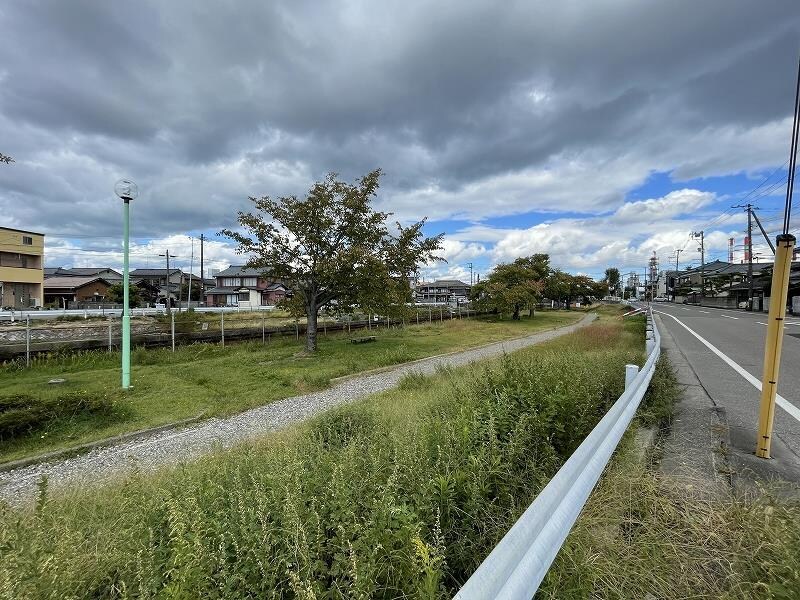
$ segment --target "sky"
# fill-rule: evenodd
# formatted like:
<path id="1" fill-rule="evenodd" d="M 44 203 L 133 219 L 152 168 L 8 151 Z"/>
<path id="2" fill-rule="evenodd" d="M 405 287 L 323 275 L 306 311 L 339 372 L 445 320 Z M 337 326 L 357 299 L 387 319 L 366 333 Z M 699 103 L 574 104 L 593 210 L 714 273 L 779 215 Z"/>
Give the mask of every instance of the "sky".
<path id="1" fill-rule="evenodd" d="M 132 203 L 132 266 L 161 266 L 168 248 L 177 266 L 198 272 L 199 236 L 204 233 L 207 269 L 245 262 L 217 231 L 236 225 L 236 212 L 250 209 L 250 196 L 302 195 L 330 171 L 351 182 L 378 166 L 385 172 L 375 206 L 405 224 L 427 217 L 426 233 L 444 233 L 444 262 L 422 270 L 424 278 L 457 277 L 469 282 L 470 272 L 487 274 L 493 265 L 537 252 L 549 252 L 554 267 L 599 277 L 608 266 L 642 273 L 654 252 L 663 266 L 672 265 L 678 248 L 681 267 L 700 263 L 692 232 L 705 230 L 706 260 L 727 259 L 728 238 L 734 237 L 736 260 L 741 260 L 747 216 L 733 205 L 752 201 L 769 232 L 776 228 L 783 202 L 800 38 L 800 5 L 794 0 L 731 2 L 727 0 L 460 1 L 308 2 L 149 0 L 105 2 L 82 0 L 32 0 L 0 3 L 0 151 L 16 160 L 0 167 L 0 225 L 45 232 L 47 266 L 121 266 L 122 209 L 112 187 L 123 176 L 137 182 L 141 195 Z M 756 239 L 758 256 L 769 260 L 769 248 Z"/>

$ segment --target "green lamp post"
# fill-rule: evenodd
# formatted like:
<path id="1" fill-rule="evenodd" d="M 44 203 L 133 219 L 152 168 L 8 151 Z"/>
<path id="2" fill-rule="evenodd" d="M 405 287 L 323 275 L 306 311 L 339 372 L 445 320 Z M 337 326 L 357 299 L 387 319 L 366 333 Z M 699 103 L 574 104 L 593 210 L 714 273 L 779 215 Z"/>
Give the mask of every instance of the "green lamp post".
<path id="1" fill-rule="evenodd" d="M 122 388 L 127 390 L 130 386 L 130 319 L 129 296 L 129 215 L 130 201 L 137 197 L 138 191 L 136 184 L 131 181 L 122 179 L 116 183 L 114 189 L 117 196 L 123 200 L 124 206 L 123 219 L 124 223 L 123 236 L 123 304 L 122 327 Z"/>

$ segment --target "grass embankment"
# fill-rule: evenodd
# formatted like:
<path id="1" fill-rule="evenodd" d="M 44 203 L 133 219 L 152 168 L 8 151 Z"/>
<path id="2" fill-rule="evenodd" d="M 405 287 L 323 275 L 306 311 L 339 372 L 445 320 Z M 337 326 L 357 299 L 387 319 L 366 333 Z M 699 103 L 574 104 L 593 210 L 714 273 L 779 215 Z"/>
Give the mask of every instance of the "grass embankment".
<path id="1" fill-rule="evenodd" d="M 52 497 L 43 492 L 33 508 L 0 512 L 0 546 L 5 554 L 0 569 L 1 592 L 10 597 L 150 597 L 449 598 L 493 547 L 624 388 L 624 364 L 643 360 L 643 319 L 627 323 L 605 317 L 600 322 L 563 338 L 477 366 L 443 371 L 431 377 L 408 376 L 397 389 L 339 409 L 256 443 L 148 477 L 139 476 L 105 487 Z"/>
<path id="2" fill-rule="evenodd" d="M 719 498 L 687 489 L 686 485 L 660 473 L 657 466 L 642 461 L 629 430 L 599 486 L 595 490 L 543 583 L 537 598 L 569 599 L 674 598 L 747 600 L 800 598 L 800 502 L 783 499 L 765 489 L 740 497 Z M 650 425 L 670 414 L 678 389 L 669 364 L 662 358 L 645 404 L 640 411 L 639 421 Z"/>
<path id="3" fill-rule="evenodd" d="M 263 345 L 260 341 L 231 345 L 200 344 L 176 348 L 175 354 L 168 349 L 136 349 L 132 354 L 132 389 L 125 394 L 120 390 L 119 354 L 91 351 L 38 360 L 32 369 L 5 367 L 0 369 L 0 460 L 6 461 L 197 416 L 229 415 L 282 398 L 327 387 L 332 378 L 525 335 L 575 322 L 583 315 L 571 312 L 538 312 L 535 318 L 516 321 L 488 318 L 456 320 L 397 329 L 373 329 L 367 333 L 378 336 L 377 344 L 350 345 L 346 335 L 320 336 L 319 353 L 311 357 L 300 353 L 302 341 L 280 338 Z M 65 401 L 79 397 L 78 410 L 64 409 Z M 5 410 L 4 406 L 27 405 L 31 410 Z M 65 384 L 48 385 L 51 378 L 65 378 Z M 353 337 L 366 335 L 359 330 Z"/>

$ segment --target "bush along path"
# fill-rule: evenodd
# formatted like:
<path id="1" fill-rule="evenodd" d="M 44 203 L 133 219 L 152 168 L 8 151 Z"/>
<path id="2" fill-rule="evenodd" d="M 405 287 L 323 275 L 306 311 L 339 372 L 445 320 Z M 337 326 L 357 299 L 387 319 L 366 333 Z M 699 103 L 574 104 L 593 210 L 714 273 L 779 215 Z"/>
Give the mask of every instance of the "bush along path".
<path id="1" fill-rule="evenodd" d="M 83 484 L 134 471 L 145 471 L 166 465 L 182 462 L 220 448 L 225 448 L 306 419 L 320 412 L 364 396 L 392 388 L 410 374 L 431 374 L 442 368 L 456 367 L 500 355 L 563 336 L 589 324 L 597 317 L 590 312 L 576 324 L 512 340 L 496 343 L 470 350 L 419 360 L 375 373 L 348 378 L 323 391 L 288 398 L 224 419 L 215 418 L 177 431 L 160 432 L 142 439 L 92 450 L 86 454 L 70 458 L 28 466 L 0 473 L 0 499 L 12 504 L 19 504 L 31 499 L 45 480 L 51 489 L 71 484 Z"/>

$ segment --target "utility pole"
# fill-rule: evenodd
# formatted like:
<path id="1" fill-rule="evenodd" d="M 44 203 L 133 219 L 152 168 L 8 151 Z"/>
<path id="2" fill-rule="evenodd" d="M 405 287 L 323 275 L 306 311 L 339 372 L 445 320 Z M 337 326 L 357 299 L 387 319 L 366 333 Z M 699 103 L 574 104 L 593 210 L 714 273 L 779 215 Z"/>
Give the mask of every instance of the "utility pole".
<path id="1" fill-rule="evenodd" d="M 704 279 L 704 231 L 702 230 L 699 232 L 693 232 L 692 236 L 696 239 L 699 237 L 700 241 L 701 263 L 700 269 L 701 287 L 700 303 L 701 305 L 704 298 L 704 292 L 705 288 Z"/>
<path id="2" fill-rule="evenodd" d="M 193 267 L 194 247 L 194 238 L 191 238 L 191 246 L 190 265 L 190 269 L 188 285 L 187 304 L 187 311 L 191 304 L 191 299 Z"/>
<path id="3" fill-rule="evenodd" d="M 754 206 L 750 203 L 742 205 L 736 205 L 731 208 L 745 208 L 748 215 L 748 222 L 747 237 L 745 241 L 746 251 L 748 263 L 748 294 L 747 311 L 753 311 L 753 272 L 752 265 L 753 261 L 752 238 L 752 213 Z"/>
<path id="4" fill-rule="evenodd" d="M 756 450 L 756 455 L 761 458 L 771 458 L 771 443 L 784 333 L 784 320 L 790 279 L 791 263 L 796 241 L 795 235 L 789 234 L 798 144 L 800 133 L 800 62 L 797 75 L 793 125 L 791 142 L 782 233 L 777 236 L 775 258 L 772 275 L 771 292 L 765 348 Z"/>
<path id="5" fill-rule="evenodd" d="M 204 304 L 205 300 L 205 283 L 204 260 L 204 234 L 201 234 L 200 239 L 200 268 L 201 274 L 200 293 L 200 303 Z"/>
<path id="6" fill-rule="evenodd" d="M 165 250 L 165 254 L 159 254 L 160 257 L 166 257 L 166 295 L 165 304 L 167 316 L 171 314 L 170 297 L 170 258 L 171 256 L 169 250 Z M 172 258 L 178 258 L 173 255 Z"/>

